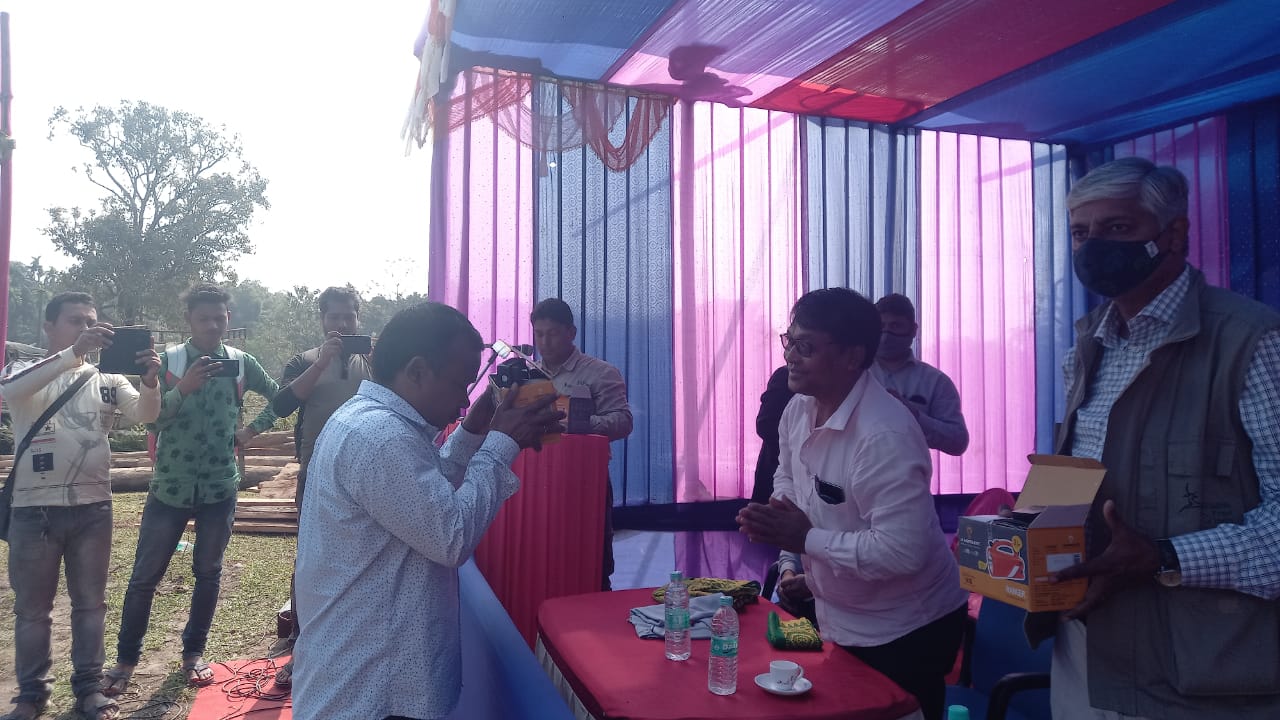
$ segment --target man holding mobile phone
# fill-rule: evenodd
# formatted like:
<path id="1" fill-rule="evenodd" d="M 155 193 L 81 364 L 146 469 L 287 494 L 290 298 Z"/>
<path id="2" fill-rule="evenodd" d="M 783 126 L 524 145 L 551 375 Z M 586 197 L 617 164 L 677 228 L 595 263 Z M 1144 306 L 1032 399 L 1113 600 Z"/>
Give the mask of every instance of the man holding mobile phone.
<path id="1" fill-rule="evenodd" d="M 33 363 L 15 363 L 0 378 L 0 394 L 11 413 L 20 450 L 7 483 L 12 483 L 12 512 L 7 504 L 0 511 L 10 515 L 8 569 L 14 595 L 16 695 L 13 709 L 5 718 L 27 720 L 41 715 L 53 689 L 51 642 L 53 609 L 62 565 L 66 568 L 67 593 L 71 601 L 72 672 L 70 682 L 78 710 L 91 720 L 117 717 L 119 704 L 101 695 L 107 584 L 112 532 L 109 435 L 119 415 L 129 424 L 153 421 L 161 410 L 157 374 L 161 362 L 152 348 L 134 353 L 133 375 L 141 375 L 140 390 L 121 374 L 102 373 L 84 361 L 87 354 L 112 346 L 112 327 L 98 322 L 93 297 L 80 291 L 57 294 L 46 306 L 44 329 L 48 342 L 48 356 Z"/>
<path id="2" fill-rule="evenodd" d="M 282 386 L 271 406 L 277 416 L 286 417 L 297 411 L 299 415 L 295 428 L 295 444 L 300 464 L 295 496 L 300 518 L 308 469 L 317 438 L 331 415 L 357 392 L 362 381 L 373 378 L 369 358 L 371 347 L 370 336 L 358 335 L 360 298 L 350 286 L 328 288 L 319 295 L 319 315 L 326 339 L 321 345 L 294 356 L 285 366 L 281 381 Z M 275 682 L 287 688 L 292 682 L 293 658 L 275 674 Z M 299 630 L 296 597 L 291 583 L 291 606 L 295 620 L 289 641 L 296 641 Z"/>
<path id="3" fill-rule="evenodd" d="M 185 344 L 168 348 L 161 358 L 161 411 L 152 428 L 158 435 L 153 477 L 143 514 L 133 570 L 125 597 L 115 667 L 107 671 L 104 691 L 108 696 L 123 693 L 140 658 L 157 582 L 161 581 L 189 520 L 195 520 L 196 539 L 192 555 L 194 584 L 188 622 L 183 634 L 182 667 L 190 684 L 200 686 L 212 682 L 213 674 L 203 656 L 218 597 L 223 555 L 231 535 L 240 474 L 235 451 L 274 423 L 276 418 L 269 405 L 248 427 L 236 430 L 244 392 L 249 389 L 271 401 L 278 387 L 253 356 L 222 344 L 230 322 L 230 295 L 217 286 L 205 284 L 192 288 L 185 296 L 191 336 Z"/>

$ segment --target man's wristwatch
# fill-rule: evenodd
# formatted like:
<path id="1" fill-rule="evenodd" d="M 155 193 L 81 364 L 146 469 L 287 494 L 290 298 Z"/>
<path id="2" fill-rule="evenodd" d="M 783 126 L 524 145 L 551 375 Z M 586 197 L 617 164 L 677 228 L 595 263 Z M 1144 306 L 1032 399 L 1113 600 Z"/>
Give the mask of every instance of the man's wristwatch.
<path id="1" fill-rule="evenodd" d="M 1156 574 L 1156 580 L 1165 587 L 1172 588 L 1180 586 L 1182 582 L 1182 576 L 1180 564 L 1175 547 L 1169 539 L 1164 538 L 1154 541 L 1160 554 L 1160 567 Z"/>

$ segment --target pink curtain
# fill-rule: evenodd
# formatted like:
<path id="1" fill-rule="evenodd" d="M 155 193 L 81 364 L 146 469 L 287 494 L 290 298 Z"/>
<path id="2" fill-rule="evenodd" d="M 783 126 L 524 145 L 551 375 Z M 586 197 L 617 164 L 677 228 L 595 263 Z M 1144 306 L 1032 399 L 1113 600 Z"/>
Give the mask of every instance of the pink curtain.
<path id="1" fill-rule="evenodd" d="M 801 191 L 799 118 L 788 114 L 701 103 L 676 105 L 674 129 L 673 192 L 675 207 L 674 295 L 675 477 L 676 502 L 740 499 L 751 495 L 759 442 L 753 422 L 769 375 L 784 362 L 777 335 L 786 329 L 790 307 L 802 292 Z M 762 580 L 770 563 L 777 558 L 777 549 L 749 543 L 739 532 L 681 532 L 675 540 L 676 566 L 690 575 Z"/>
<path id="2" fill-rule="evenodd" d="M 1114 146 L 1115 158 L 1137 156 L 1164 165 L 1172 165 L 1182 171 L 1188 180 L 1190 233 L 1189 262 L 1203 271 L 1209 283 L 1222 287 L 1229 287 L 1229 238 L 1226 196 L 1228 185 L 1226 175 L 1226 122 L 1224 117 L 1216 116 L 1204 120 L 1122 142 Z"/>
<path id="3" fill-rule="evenodd" d="M 932 489 L 935 494 L 978 493 L 990 488 L 1021 489 L 1028 466 L 1027 455 L 1035 451 L 1035 362 L 1031 143 L 949 133 L 921 132 L 921 261 L 920 344 L 923 360 L 945 372 L 958 387 L 971 439 L 967 452 L 959 458 L 934 453 L 935 472 Z"/>
<path id="4" fill-rule="evenodd" d="M 500 129 L 491 116 L 480 116 L 437 137 L 435 152 L 446 156 L 435 160 L 434 183 L 446 183 L 443 200 L 433 210 L 434 214 L 443 204 L 443 217 L 433 217 L 429 264 L 429 297 L 457 308 L 471 320 L 487 342 L 499 339 L 512 343 L 532 343 L 532 330 L 527 317 L 533 306 L 534 233 L 533 229 L 534 183 L 531 149 Z M 454 96 L 468 98 L 465 104 L 491 104 L 502 87 L 481 71 L 470 71 L 460 75 Z"/>
<path id="5" fill-rule="evenodd" d="M 676 106 L 673 187 L 675 210 L 674 291 L 675 476 L 677 503 L 749 497 L 759 442 L 753 430 L 760 397 L 771 372 L 783 362 L 777 335 L 787 328 L 789 308 L 802 292 L 799 119 L 789 114 L 702 103 Z"/>

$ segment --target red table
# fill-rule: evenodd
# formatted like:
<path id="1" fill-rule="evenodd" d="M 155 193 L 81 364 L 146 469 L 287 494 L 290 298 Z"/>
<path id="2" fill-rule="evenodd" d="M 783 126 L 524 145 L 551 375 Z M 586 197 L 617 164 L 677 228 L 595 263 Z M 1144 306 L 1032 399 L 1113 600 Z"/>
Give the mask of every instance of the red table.
<path id="1" fill-rule="evenodd" d="M 627 619 L 630 608 L 654 604 L 650 590 L 631 590 L 558 598 L 544 602 L 538 614 L 538 656 L 577 717 L 601 720 L 783 720 L 897 720 L 920 717 L 916 699 L 845 651 L 828 643 L 821 652 L 789 652 L 776 650 L 766 642 L 767 613 L 776 609 L 786 620 L 792 617 L 767 600 L 748 607 L 740 616 L 739 671 L 736 695 L 721 697 L 707 691 L 709 641 L 695 639 L 690 660 L 683 662 L 666 661 L 661 640 L 640 640 Z M 768 662 L 778 659 L 792 660 L 802 665 L 814 688 L 800 697 L 778 697 L 755 686 L 754 676 L 768 671 Z"/>
<path id="2" fill-rule="evenodd" d="M 544 447 L 541 452 L 522 451 L 512 467 L 521 480 L 520 490 L 504 504 L 475 553 L 475 560 L 490 586 L 531 648 L 535 642 L 537 609 L 545 599 L 598 591 L 601 583 L 605 497 L 610 453 L 607 438 L 595 435 L 564 435 L 560 442 Z"/>

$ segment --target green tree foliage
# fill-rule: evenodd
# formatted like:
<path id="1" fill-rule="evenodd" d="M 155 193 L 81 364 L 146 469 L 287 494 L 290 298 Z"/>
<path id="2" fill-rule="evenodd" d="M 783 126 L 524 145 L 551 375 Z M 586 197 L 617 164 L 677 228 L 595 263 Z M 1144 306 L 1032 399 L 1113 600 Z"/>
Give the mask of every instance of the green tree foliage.
<path id="1" fill-rule="evenodd" d="M 318 310 L 318 291 L 299 285 L 288 292 L 272 292 L 254 281 L 248 281 L 233 289 L 233 324 L 247 328 L 248 336 L 245 349 L 260 361 L 269 374 L 279 377 L 289 359 L 299 352 L 319 345 L 322 339 L 322 332 Z"/>
<path id="2" fill-rule="evenodd" d="M 232 327 L 246 329 L 248 336 L 243 348 L 258 358 L 267 372 L 278 378 L 284 366 L 293 355 L 318 345 L 323 340 L 318 301 L 320 290 L 298 285 L 288 292 L 272 291 L 258 281 L 243 280 L 226 288 L 232 295 Z M 73 289 L 82 289 L 87 286 L 71 273 L 59 273 L 43 266 L 37 257 L 27 263 L 15 262 L 10 265 L 9 340 L 36 345 L 43 341 L 42 328 L 44 307 L 54 294 Z M 378 335 L 396 312 L 427 300 L 424 294 L 392 292 L 370 296 L 362 292 L 360 317 L 363 333 Z M 149 323 L 154 330 L 185 330 L 186 324 L 180 320 Z M 170 299 L 180 315 L 181 308 L 175 297 Z M 100 311 L 100 317 L 109 321 L 116 320 Z"/>
<path id="3" fill-rule="evenodd" d="M 195 115 L 142 102 L 122 101 L 117 107 L 97 106 L 72 112 L 60 107 L 49 120 L 51 138 L 61 132 L 68 133 L 93 155 L 78 171 L 104 192 L 99 208 L 50 208 L 50 223 L 44 230 L 56 247 L 76 261 L 68 274 L 97 297 L 101 314 L 122 323 L 176 323 L 181 319 L 176 297 L 197 280 L 234 281 L 234 260 L 253 249 L 247 230 L 255 210 L 270 208 L 265 193 L 267 182 L 243 157 L 239 138 Z"/>
<path id="4" fill-rule="evenodd" d="M 9 268 L 8 321 L 5 340 L 40 346 L 44 340 L 42 331 L 45 307 L 54 294 L 61 291 L 62 274 L 42 265 L 38 257 L 32 259 L 29 263 L 11 262 Z"/>

